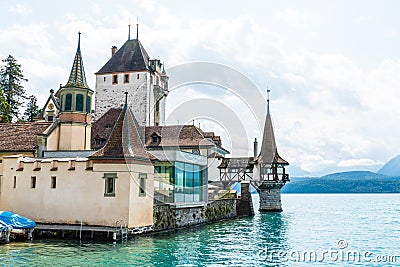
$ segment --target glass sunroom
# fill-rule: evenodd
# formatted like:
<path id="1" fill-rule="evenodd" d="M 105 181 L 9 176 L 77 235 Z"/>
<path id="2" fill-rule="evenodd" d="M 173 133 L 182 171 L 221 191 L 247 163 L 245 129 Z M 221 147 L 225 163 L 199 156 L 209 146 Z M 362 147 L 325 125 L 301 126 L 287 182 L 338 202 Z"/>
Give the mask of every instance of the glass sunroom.
<path id="1" fill-rule="evenodd" d="M 203 166 L 190 163 L 178 162 L 160 162 L 154 166 L 155 171 L 154 178 L 155 181 L 154 186 L 154 195 L 156 200 L 163 203 L 186 203 L 207 202 L 207 192 L 206 188 L 207 182 L 207 169 Z"/>

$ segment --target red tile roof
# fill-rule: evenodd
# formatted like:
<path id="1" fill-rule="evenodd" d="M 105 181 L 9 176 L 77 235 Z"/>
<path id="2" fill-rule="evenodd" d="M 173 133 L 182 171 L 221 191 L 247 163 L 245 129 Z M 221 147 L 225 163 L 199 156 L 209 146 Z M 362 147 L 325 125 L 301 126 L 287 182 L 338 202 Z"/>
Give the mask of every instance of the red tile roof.
<path id="1" fill-rule="evenodd" d="M 120 114 L 122 110 L 123 109 L 111 108 L 101 117 L 92 124 L 91 137 L 91 148 L 96 150 L 102 148 L 105 144 L 109 137 Z"/>
<path id="2" fill-rule="evenodd" d="M 187 147 L 210 146 L 215 146 L 215 143 L 208 139 L 204 137 L 203 133 L 200 129 L 195 126 L 191 125 L 175 125 L 171 126 L 156 126 L 146 127 L 145 138 L 145 143 L 146 147 Z M 154 142 L 152 136 L 154 133 L 161 137 L 161 141 Z"/>
<path id="3" fill-rule="evenodd" d="M 26 122 L 24 123 L 0 123 L 0 151 L 7 152 L 30 152 L 36 150 L 37 142 L 37 135 L 43 133 L 53 122 Z"/>

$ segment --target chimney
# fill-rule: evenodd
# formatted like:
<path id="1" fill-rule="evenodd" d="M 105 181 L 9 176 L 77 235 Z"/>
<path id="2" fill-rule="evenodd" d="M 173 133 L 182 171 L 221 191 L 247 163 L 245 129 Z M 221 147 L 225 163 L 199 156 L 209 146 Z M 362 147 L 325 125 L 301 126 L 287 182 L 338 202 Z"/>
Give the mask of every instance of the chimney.
<path id="1" fill-rule="evenodd" d="M 256 138 L 255 137 L 254 146 L 254 156 L 253 161 L 256 161 L 257 160 L 258 152 L 258 143 Z"/>
<path id="2" fill-rule="evenodd" d="M 112 46 L 111 51 L 112 53 L 112 57 L 117 51 L 117 47 L 116 46 Z"/>

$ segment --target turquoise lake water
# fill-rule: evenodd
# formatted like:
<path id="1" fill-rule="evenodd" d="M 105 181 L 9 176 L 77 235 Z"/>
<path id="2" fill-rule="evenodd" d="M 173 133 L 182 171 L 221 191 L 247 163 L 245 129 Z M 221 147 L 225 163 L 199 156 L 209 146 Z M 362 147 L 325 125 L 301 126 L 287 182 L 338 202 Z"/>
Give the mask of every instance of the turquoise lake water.
<path id="1" fill-rule="evenodd" d="M 282 198 L 284 213 L 257 214 L 253 217 L 241 219 L 193 228 L 172 233 L 139 237 L 124 243 L 97 243 L 68 241 L 36 240 L 31 243 L 17 242 L 0 246 L 0 266 L 183 266 L 358 266 L 400 266 L 400 194 L 308 195 L 298 195 L 284 194 Z"/>

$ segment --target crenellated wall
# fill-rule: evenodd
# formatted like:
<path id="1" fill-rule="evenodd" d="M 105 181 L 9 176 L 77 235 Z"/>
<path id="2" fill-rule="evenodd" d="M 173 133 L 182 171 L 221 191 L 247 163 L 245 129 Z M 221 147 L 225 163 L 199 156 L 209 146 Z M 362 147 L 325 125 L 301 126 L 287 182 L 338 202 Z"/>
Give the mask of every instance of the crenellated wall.
<path id="1" fill-rule="evenodd" d="M 115 227 L 117 221 L 122 221 L 129 227 L 151 226 L 153 222 L 153 200 L 152 195 L 154 183 L 153 175 L 154 171 L 153 166 L 148 164 L 129 164 L 129 170 L 127 164 L 120 164 L 111 162 L 105 163 L 94 163 L 86 158 L 69 158 L 45 159 L 25 158 L 17 156 L 3 157 L 3 166 L 4 172 L 1 178 L 0 197 L 0 210 L 9 210 L 32 219 L 39 223 L 52 224 L 79 224 L 97 226 L 108 226 Z M 106 193 L 106 174 L 112 174 L 115 179 L 114 190 L 112 194 Z M 139 174 L 146 174 L 146 195 L 140 194 L 139 185 Z"/>

